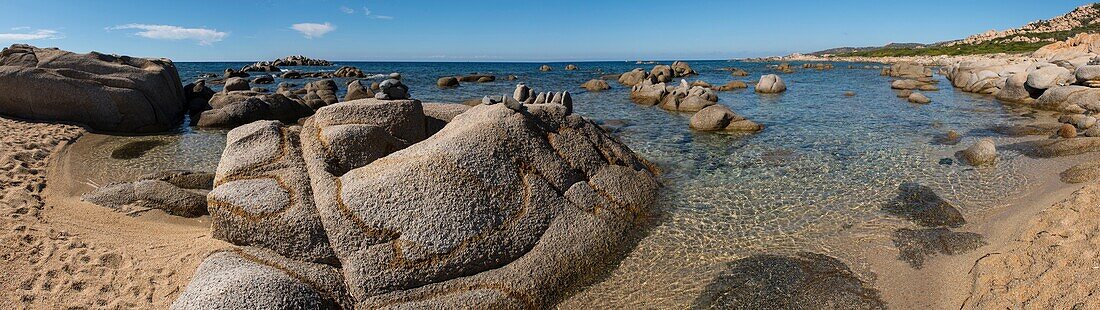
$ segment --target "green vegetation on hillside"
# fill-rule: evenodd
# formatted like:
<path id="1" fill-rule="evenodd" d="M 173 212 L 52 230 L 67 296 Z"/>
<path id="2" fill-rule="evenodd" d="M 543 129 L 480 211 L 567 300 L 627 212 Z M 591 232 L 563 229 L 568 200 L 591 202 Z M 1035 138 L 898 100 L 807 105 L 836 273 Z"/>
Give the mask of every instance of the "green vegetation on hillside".
<path id="1" fill-rule="evenodd" d="M 1043 46 L 1049 44 L 1049 42 L 1028 43 L 1024 42 L 998 43 L 987 42 L 985 43 L 970 45 L 942 46 L 933 46 L 921 48 L 887 48 L 843 54 L 837 56 L 880 57 L 909 56 L 968 55 L 1006 53 L 1011 54 L 1032 52 Z"/>

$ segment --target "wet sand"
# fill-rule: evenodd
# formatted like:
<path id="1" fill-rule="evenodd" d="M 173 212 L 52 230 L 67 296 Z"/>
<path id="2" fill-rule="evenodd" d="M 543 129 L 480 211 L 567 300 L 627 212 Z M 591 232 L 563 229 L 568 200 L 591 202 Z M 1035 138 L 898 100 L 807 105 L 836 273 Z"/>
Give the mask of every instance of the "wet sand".
<path id="1" fill-rule="evenodd" d="M 66 167 L 79 167 L 81 163 L 65 156 L 71 141 L 85 133 L 80 127 L 67 125 L 32 123 L 0 118 L 0 168 L 0 206 L 5 218 L 0 225 L 4 233 L 0 248 L 0 257 L 5 268 L 0 268 L 0 309 L 34 308 L 41 309 L 60 309 L 69 307 L 108 308 L 167 308 L 187 283 L 196 267 L 208 253 L 229 245 L 211 238 L 207 219 L 183 220 L 155 211 L 129 215 L 82 202 L 72 194 L 92 186 L 81 179 L 65 173 Z M 107 172 L 120 177 L 127 175 L 125 171 Z"/>

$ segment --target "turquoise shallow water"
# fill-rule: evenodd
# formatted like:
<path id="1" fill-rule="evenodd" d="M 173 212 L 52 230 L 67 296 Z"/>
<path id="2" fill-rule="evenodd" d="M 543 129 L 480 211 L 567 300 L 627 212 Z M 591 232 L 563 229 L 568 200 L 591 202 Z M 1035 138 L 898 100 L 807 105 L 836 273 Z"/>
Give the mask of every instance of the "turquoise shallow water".
<path id="1" fill-rule="evenodd" d="M 939 162 L 988 133 L 989 126 L 1025 120 L 993 100 L 956 91 L 941 76 L 940 91 L 924 92 L 933 102 L 927 105 L 912 105 L 897 97 L 889 88 L 890 79 L 871 69 L 847 69 L 848 63 L 836 63 L 836 69 L 824 71 L 805 69 L 782 75 L 789 91 L 776 95 L 759 95 L 748 89 L 719 93 L 720 103 L 767 127 L 762 133 L 734 135 L 692 132 L 688 127 L 689 114 L 674 113 L 629 102 L 629 89 L 613 81 L 611 91 L 586 92 L 578 85 L 600 75 L 653 67 L 626 62 L 576 63 L 581 70 L 564 72 L 565 63 L 551 64 L 556 71 L 538 72 L 539 63 L 339 63 L 333 67 L 298 68 L 304 71 L 334 70 L 341 65 L 353 65 L 372 75 L 401 71 L 413 97 L 428 102 L 458 102 L 487 95 L 510 94 L 516 82 L 525 82 L 537 91 L 571 91 L 577 113 L 601 122 L 622 124 L 614 132 L 627 145 L 662 168 L 662 198 L 654 227 L 625 260 L 609 267 L 615 270 L 605 281 L 585 289 L 562 303 L 560 307 L 682 307 L 690 304 L 722 264 L 755 253 L 786 253 L 802 250 L 828 252 L 828 241 L 851 235 L 881 235 L 912 224 L 880 211 L 902 182 L 917 182 L 930 186 L 962 210 L 964 215 L 979 213 L 1002 203 L 1029 183 L 1022 171 L 1029 163 L 1013 152 L 1002 151 L 998 166 L 980 169 Z M 214 170 L 224 142 L 224 132 L 184 129 L 180 133 L 161 137 L 114 137 L 103 149 L 107 155 L 113 146 L 142 139 L 165 139 L 169 144 L 152 149 L 147 156 L 130 161 L 104 160 L 103 164 L 155 170 L 170 168 Z M 701 74 L 686 79 L 703 80 L 716 85 L 739 79 L 751 85 L 762 74 L 775 73 L 763 63 L 719 61 L 690 61 L 691 66 Z M 466 83 L 456 89 L 439 89 L 434 84 L 438 77 L 476 72 L 497 74 L 497 82 Z M 228 67 L 239 68 L 247 63 L 178 63 L 184 82 L 194 80 L 202 73 L 218 73 Z M 933 145 L 929 141 L 950 128 L 966 136 L 958 146 Z M 732 77 L 723 67 L 745 68 L 749 77 Z M 504 81 L 506 74 L 518 75 L 518 81 Z M 852 90 L 857 96 L 842 95 Z"/>

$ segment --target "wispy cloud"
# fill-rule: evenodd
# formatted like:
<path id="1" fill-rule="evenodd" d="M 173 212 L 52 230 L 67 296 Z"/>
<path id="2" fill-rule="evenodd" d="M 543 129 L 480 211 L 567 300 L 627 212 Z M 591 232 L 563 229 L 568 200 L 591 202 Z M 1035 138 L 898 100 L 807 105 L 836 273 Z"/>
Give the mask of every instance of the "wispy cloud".
<path id="1" fill-rule="evenodd" d="M 345 6 L 341 6 L 340 9 L 343 13 L 347 14 L 351 14 L 355 13 L 355 10 L 351 8 Z"/>
<path id="2" fill-rule="evenodd" d="M 328 22 L 323 23 L 325 24 L 311 23 L 303 23 L 293 24 L 290 28 L 299 32 L 303 34 L 307 39 L 311 39 L 316 37 L 319 38 L 332 31 L 335 30 L 336 27 Z"/>
<path id="3" fill-rule="evenodd" d="M 362 8 L 364 15 L 369 16 L 370 16 L 372 12 L 369 8 L 365 7 Z"/>
<path id="4" fill-rule="evenodd" d="M 394 17 L 386 15 L 372 15 L 373 12 L 368 8 L 363 6 L 362 10 L 367 17 L 374 19 L 386 20 L 390 20 L 394 19 Z"/>
<path id="5" fill-rule="evenodd" d="M 177 26 L 167 25 L 135 24 L 126 24 L 107 28 L 107 30 L 141 30 L 136 35 L 147 38 L 169 40 L 195 40 L 201 45 L 209 45 L 213 43 L 221 41 L 228 36 L 228 32 L 220 32 L 215 29 L 197 28 L 186 28 Z"/>
<path id="6" fill-rule="evenodd" d="M 57 39 L 65 38 L 63 34 L 55 30 L 45 29 L 40 29 L 32 31 L 27 31 L 30 27 L 17 27 L 11 29 L 18 32 L 4 33 L 0 33 L 0 41 L 25 41 L 34 40 Z"/>

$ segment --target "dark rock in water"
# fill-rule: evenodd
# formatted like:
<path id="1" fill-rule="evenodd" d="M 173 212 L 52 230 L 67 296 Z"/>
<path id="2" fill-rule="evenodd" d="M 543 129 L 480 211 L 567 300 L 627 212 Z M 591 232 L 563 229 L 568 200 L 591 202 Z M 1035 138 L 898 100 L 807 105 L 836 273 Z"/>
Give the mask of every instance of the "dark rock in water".
<path id="1" fill-rule="evenodd" d="M 892 214 L 905 217 L 923 226 L 932 227 L 944 226 L 951 227 L 958 227 L 966 223 L 960 211 L 949 203 L 938 196 L 932 188 L 915 183 L 907 182 L 900 185 L 898 189 L 898 195 L 882 209 Z"/>
<path id="2" fill-rule="evenodd" d="M 444 88 L 452 87 L 456 87 L 460 85 L 459 80 L 458 78 L 451 76 L 447 76 L 449 77 L 443 77 L 438 79 L 437 82 L 437 87 Z"/>
<path id="3" fill-rule="evenodd" d="M 287 79 L 301 79 L 302 77 L 302 73 L 297 71 L 287 71 L 281 75 L 282 78 Z"/>
<path id="4" fill-rule="evenodd" d="M 925 261 L 931 257 L 940 254 L 951 255 L 962 254 L 976 249 L 987 244 L 980 234 L 969 232 L 954 232 L 947 228 L 912 229 L 900 228 L 893 234 L 893 241 L 899 250 L 899 259 L 907 262 L 913 267 L 918 269 L 922 268 Z"/>
<path id="5" fill-rule="evenodd" d="M 278 66 L 330 66 L 333 64 L 326 60 L 309 58 L 301 55 L 297 55 L 293 56 L 288 56 L 281 59 L 278 59 L 271 62 L 271 65 Z"/>
<path id="6" fill-rule="evenodd" d="M 237 71 L 231 68 L 227 68 L 224 72 L 223 77 L 224 79 L 235 78 L 233 77 L 242 78 L 249 77 L 250 75 L 249 73 L 245 72 Z"/>
<path id="7" fill-rule="evenodd" d="M 952 165 L 954 162 L 954 160 L 950 158 L 941 158 L 938 163 L 941 165 Z"/>
<path id="8" fill-rule="evenodd" d="M 401 100 L 409 98 L 408 91 L 408 87 L 403 84 L 397 75 L 398 78 L 393 78 L 394 74 L 391 74 L 391 78 L 384 81 L 379 85 L 379 92 L 375 94 L 375 98 L 383 100 Z"/>
<path id="9" fill-rule="evenodd" d="M 253 247 L 243 247 L 213 253 L 205 259 L 195 272 L 194 277 L 170 308 L 175 310 L 205 309 L 353 309 L 353 302 L 347 293 L 339 269 L 327 265 L 302 262 L 289 259 L 267 250 Z"/>
<path id="10" fill-rule="evenodd" d="M 159 140 L 142 140 L 127 143 L 112 151 L 111 158 L 116 159 L 134 159 L 142 156 L 149 151 L 159 146 L 167 144 L 167 142 Z"/>
<path id="11" fill-rule="evenodd" d="M 844 264 L 835 258 L 815 253 L 802 252 L 790 257 L 767 254 L 756 255 L 731 262 L 726 270 L 710 283 L 695 301 L 692 308 L 697 309 L 886 309 L 885 303 L 880 299 L 878 291 L 865 284 Z"/>
<path id="12" fill-rule="evenodd" d="M 254 84 L 272 84 L 276 81 L 273 79 L 275 78 L 270 75 L 262 75 L 252 79 L 251 83 Z"/>

